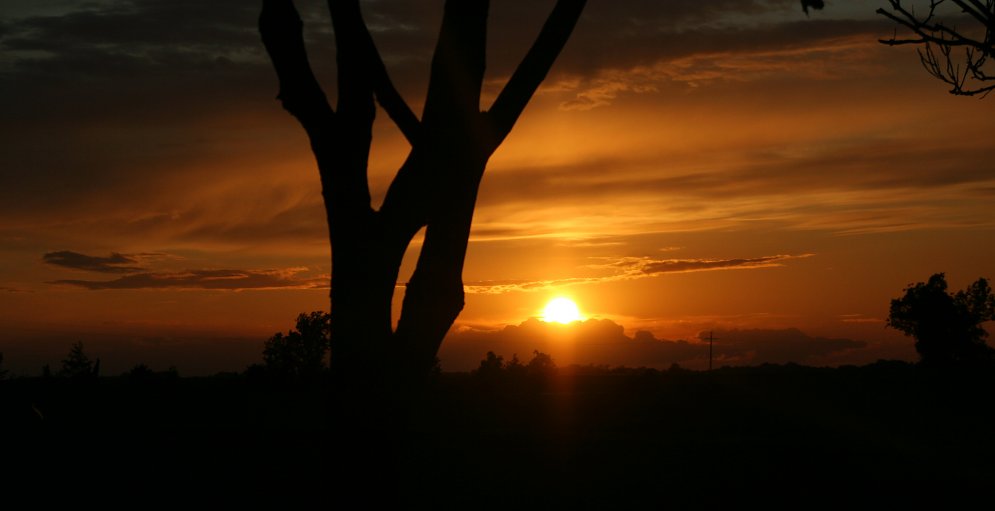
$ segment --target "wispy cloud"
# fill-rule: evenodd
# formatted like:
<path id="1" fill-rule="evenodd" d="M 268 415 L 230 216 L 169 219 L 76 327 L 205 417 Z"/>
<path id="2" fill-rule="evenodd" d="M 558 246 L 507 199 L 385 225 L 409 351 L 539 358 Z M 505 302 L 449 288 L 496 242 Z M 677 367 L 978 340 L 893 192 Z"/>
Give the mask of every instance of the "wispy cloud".
<path id="1" fill-rule="evenodd" d="M 328 287 L 328 275 L 316 275 L 309 272 L 307 267 L 294 267 L 278 269 L 188 269 L 180 271 L 154 268 L 157 262 L 178 258 L 169 254 L 154 253 L 125 254 L 114 252 L 107 257 L 93 256 L 71 251 L 47 252 L 42 258 L 46 263 L 72 269 L 114 274 L 128 274 L 112 280 L 64 279 L 49 281 L 50 284 L 67 285 L 92 290 L 127 289 L 205 289 L 218 290 L 285 289 L 289 288 L 302 289 Z"/>
<path id="2" fill-rule="evenodd" d="M 861 32 L 856 34 L 838 35 L 831 33 L 825 38 L 804 40 L 802 45 L 779 46 L 761 45 L 752 46 L 730 45 L 710 48 L 706 46 L 699 51 L 673 55 L 658 55 L 628 67 L 605 67 L 585 77 L 564 77 L 561 81 L 550 86 L 549 91 L 572 92 L 573 98 L 560 103 L 561 108 L 567 110 L 587 110 L 610 105 L 622 94 L 641 94 L 661 92 L 669 82 L 693 88 L 721 82 L 750 82 L 789 75 L 796 79 L 834 80 L 858 73 L 868 75 L 880 72 L 869 62 L 877 43 L 869 33 Z"/>
<path id="3" fill-rule="evenodd" d="M 135 289 L 199 289 L 222 290 L 307 289 L 327 287 L 329 281 L 327 276 L 306 275 L 307 268 L 296 268 L 261 270 L 233 270 L 229 269 L 195 270 L 167 273 L 139 273 L 125 276 L 109 281 L 77 280 L 58 280 L 50 283 L 74 286 L 90 290 Z"/>
<path id="4" fill-rule="evenodd" d="M 640 279 L 670 273 L 684 273 L 706 271 L 759 269 L 783 266 L 785 261 L 810 257 L 815 254 L 806 253 L 794 255 L 776 255 L 751 258 L 719 259 L 656 259 L 648 257 L 626 257 L 616 258 L 604 263 L 588 265 L 589 269 L 598 270 L 609 273 L 604 275 L 543 280 L 524 280 L 480 281 L 465 283 L 464 292 L 476 294 L 502 294 L 516 291 L 520 292 L 537 291 L 570 285 L 591 284 L 614 281 Z"/>
<path id="5" fill-rule="evenodd" d="M 869 317 L 862 314 L 843 314 L 838 316 L 838 320 L 843 323 L 860 324 L 866 324 L 885 323 L 884 319 L 873 317 Z"/>
<path id="6" fill-rule="evenodd" d="M 107 257 L 93 256 L 67 250 L 63 251 L 51 252 L 44 254 L 42 259 L 46 263 L 67 268 L 103 273 L 130 273 L 139 272 L 145 269 L 137 265 L 138 261 L 135 257 L 118 253 L 112 253 Z"/>
<path id="7" fill-rule="evenodd" d="M 665 273 L 682 273 L 704 271 L 736 269 L 750 269 L 783 266 L 783 261 L 794 259 L 810 257 L 815 254 L 801 254 L 797 255 L 777 255 L 754 258 L 720 259 L 674 259 L 656 260 L 648 258 L 643 258 L 627 261 L 624 264 L 646 275 L 655 275 Z"/>

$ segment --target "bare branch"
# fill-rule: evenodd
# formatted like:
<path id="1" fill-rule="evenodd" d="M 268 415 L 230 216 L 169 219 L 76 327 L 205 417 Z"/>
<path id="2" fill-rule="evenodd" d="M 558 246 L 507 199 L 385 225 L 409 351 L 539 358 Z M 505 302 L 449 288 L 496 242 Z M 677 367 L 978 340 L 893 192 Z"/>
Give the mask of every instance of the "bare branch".
<path id="1" fill-rule="evenodd" d="M 433 56 L 429 83 L 422 120 L 428 126 L 435 130 L 447 125 L 458 125 L 463 129 L 479 115 L 479 101 L 485 66 L 486 34 L 486 23 L 489 7 L 489 0 L 448 0 L 445 5 L 440 33 Z"/>
<path id="2" fill-rule="evenodd" d="M 506 137 L 543 80 L 571 34 L 587 1 L 585 0 L 559 0 L 554 8 L 533 45 L 496 99 L 488 113 L 494 130 L 495 148 Z"/>
<path id="3" fill-rule="evenodd" d="M 974 4 L 971 7 L 961 0 L 951 0 L 954 4 L 961 8 L 963 12 L 970 15 L 980 22 L 984 26 L 989 26 L 991 21 L 991 15 L 985 12 L 986 7 L 978 1 L 974 0 L 970 3 Z"/>
<path id="4" fill-rule="evenodd" d="M 878 40 L 883 44 L 894 46 L 913 44 L 923 46 L 917 50 L 922 65 L 929 74 L 952 86 L 950 93 L 957 95 L 980 95 L 984 97 L 995 88 L 995 84 L 989 84 L 995 78 L 985 71 L 989 56 L 995 53 L 993 33 L 995 29 L 995 0 L 951 0 L 961 11 L 980 23 L 984 33 L 984 38 L 970 36 L 956 28 L 950 28 L 941 21 L 935 20 L 937 8 L 946 0 L 930 0 L 928 13 L 924 16 L 916 16 L 914 10 L 906 9 L 901 0 L 888 0 L 894 13 L 878 8 L 877 13 L 910 30 L 917 37 L 898 39 L 897 34 L 889 39 Z M 954 47 L 964 47 L 963 60 L 953 54 Z M 933 49 L 933 45 L 940 50 L 938 54 Z"/>
<path id="5" fill-rule="evenodd" d="M 412 145 L 420 135 L 420 122 L 391 82 L 385 66 L 366 25 L 362 19 L 358 3 L 354 0 L 329 0 L 328 4 L 336 27 L 337 37 L 340 28 L 349 34 L 349 44 L 356 47 L 351 49 L 354 55 L 367 66 L 368 79 L 372 84 L 377 100 Z M 346 50 L 340 43 L 339 52 Z"/>
<path id="6" fill-rule="evenodd" d="M 259 29 L 264 44 L 276 71 L 280 85 L 278 97 L 286 110 L 298 120 L 309 134 L 313 134 L 322 126 L 327 126 L 333 121 L 334 113 L 314 75 L 309 64 L 302 36 L 302 22 L 291 0 L 264 0 L 259 20 Z"/>

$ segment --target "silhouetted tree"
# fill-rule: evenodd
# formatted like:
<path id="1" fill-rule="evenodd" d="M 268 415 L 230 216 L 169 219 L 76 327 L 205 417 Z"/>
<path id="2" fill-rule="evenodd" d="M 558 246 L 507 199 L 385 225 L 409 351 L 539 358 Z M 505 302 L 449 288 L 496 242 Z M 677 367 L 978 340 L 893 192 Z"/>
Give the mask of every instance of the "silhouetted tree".
<path id="1" fill-rule="evenodd" d="M 338 101 L 334 110 L 311 70 L 302 36 L 302 22 L 291 0 L 264 0 L 259 22 L 260 33 L 279 80 L 282 106 L 299 121 L 309 138 L 318 165 L 332 249 L 331 305 L 333 370 L 361 377 L 377 370 L 376 378 L 422 374 L 430 368 L 444 336 L 464 305 L 462 272 L 478 187 L 488 159 L 506 137 L 569 38 L 586 0 L 558 0 L 539 36 L 488 111 L 481 111 L 480 102 L 485 63 L 485 38 L 489 0 L 448 0 L 445 5 L 440 33 L 433 56 L 426 100 L 419 120 L 393 86 L 361 14 L 359 0 L 329 0 L 337 54 Z M 411 144 L 411 151 L 394 179 L 379 210 L 372 208 L 367 172 L 376 99 Z M 392 329 L 391 303 L 402 258 L 414 235 L 424 227 L 425 237 L 414 273 L 407 283 L 399 323 Z"/>
<path id="2" fill-rule="evenodd" d="M 903 297 L 891 301 L 887 325 L 915 338 L 915 346 L 923 365 L 943 366 L 992 363 L 994 351 L 984 342 L 988 334 L 982 326 L 983 322 L 995 319 L 995 297 L 986 279 L 981 278 L 963 290 L 953 294 L 947 293 L 947 283 L 943 272 L 931 276 L 927 281 L 908 286 Z"/>
<path id="3" fill-rule="evenodd" d="M 526 374 L 527 370 L 526 366 L 522 364 L 516 353 L 512 357 L 505 365 L 504 370 L 510 377 L 514 378 Z"/>
<path id="4" fill-rule="evenodd" d="M 179 372 L 175 366 L 170 366 L 166 371 L 154 371 L 146 363 L 140 363 L 124 374 L 122 376 L 133 382 L 166 381 L 177 380 L 179 377 Z"/>
<path id="5" fill-rule="evenodd" d="M 99 376 L 99 359 L 95 362 L 91 361 L 85 353 L 82 341 L 73 344 L 68 355 L 62 362 L 62 367 L 59 375 L 64 377 L 79 378 L 91 378 Z"/>
<path id="6" fill-rule="evenodd" d="M 901 38 L 897 35 L 879 42 L 892 46 L 909 44 L 921 46 L 917 50 L 922 65 L 931 75 L 951 86 L 950 94 L 958 95 L 986 95 L 995 89 L 995 72 L 989 59 L 995 55 L 995 0 L 951 0 L 951 4 L 974 25 L 964 29 L 951 25 L 938 14 L 946 0 L 930 0 L 918 13 L 901 0 L 889 0 L 893 12 L 878 8 L 878 13 L 911 31 L 911 37 Z"/>
<path id="7" fill-rule="evenodd" d="M 1 380 L 5 379 L 8 373 L 8 371 L 4 369 L 3 368 L 3 364 L 4 356 L 2 352 L 0 352 L 0 380 Z"/>
<path id="8" fill-rule="evenodd" d="M 484 359 L 482 359 L 478 367 L 474 372 L 476 376 L 484 378 L 494 378 L 501 374 L 504 367 L 503 357 L 497 355 L 492 351 L 488 351 Z"/>
<path id="9" fill-rule="evenodd" d="M 315 311 L 310 313 L 300 313 L 296 321 L 296 330 L 291 330 L 285 335 L 279 332 L 264 343 L 263 357 L 266 370 L 277 377 L 294 380 L 314 380 L 325 367 L 325 357 L 329 347 L 330 315 L 321 311 Z"/>
<path id="10" fill-rule="evenodd" d="M 816 10 L 821 10 L 824 6 L 823 0 L 801 0 L 802 8 L 806 15 L 809 15 L 809 8 L 812 8 Z"/>
<path id="11" fill-rule="evenodd" d="M 146 380 L 152 377 L 153 372 L 150 367 L 146 364 L 140 363 L 127 372 L 123 375 L 133 380 Z"/>
<path id="12" fill-rule="evenodd" d="M 526 368 L 527 372 L 532 375 L 545 376 L 550 376 L 556 372 L 556 366 L 551 356 L 535 349 L 533 358 L 527 363 Z"/>

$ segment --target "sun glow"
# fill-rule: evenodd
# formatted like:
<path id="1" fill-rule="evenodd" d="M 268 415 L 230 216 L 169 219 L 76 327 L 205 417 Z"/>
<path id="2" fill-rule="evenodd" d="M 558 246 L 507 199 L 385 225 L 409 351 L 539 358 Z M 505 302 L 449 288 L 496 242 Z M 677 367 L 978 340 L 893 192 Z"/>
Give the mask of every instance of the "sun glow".
<path id="1" fill-rule="evenodd" d="M 566 324 L 583 319 L 575 302 L 568 298 L 558 297 L 548 302 L 543 311 L 543 321 Z"/>

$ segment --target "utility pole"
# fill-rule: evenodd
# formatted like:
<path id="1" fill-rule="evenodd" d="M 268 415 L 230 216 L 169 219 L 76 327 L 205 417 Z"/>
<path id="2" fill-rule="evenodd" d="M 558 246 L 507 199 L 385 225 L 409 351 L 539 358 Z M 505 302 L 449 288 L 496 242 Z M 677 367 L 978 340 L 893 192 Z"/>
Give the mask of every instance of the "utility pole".
<path id="1" fill-rule="evenodd" d="M 713 363 L 713 340 L 715 339 L 713 336 L 713 331 L 710 331 L 708 336 L 709 344 L 709 361 L 708 370 L 711 371 Z"/>

